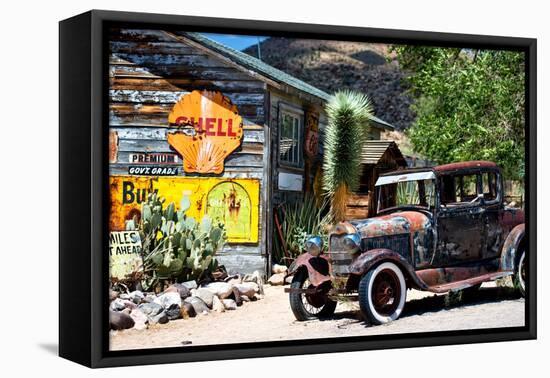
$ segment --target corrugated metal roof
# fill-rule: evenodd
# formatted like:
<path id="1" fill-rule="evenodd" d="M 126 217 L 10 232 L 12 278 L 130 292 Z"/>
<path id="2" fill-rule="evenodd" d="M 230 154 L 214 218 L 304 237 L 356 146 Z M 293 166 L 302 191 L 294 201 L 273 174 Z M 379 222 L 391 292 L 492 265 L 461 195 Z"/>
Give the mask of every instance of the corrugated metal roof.
<path id="1" fill-rule="evenodd" d="M 361 164 L 377 164 L 388 149 L 393 149 L 394 154 L 396 154 L 396 160 L 402 160 L 406 162 L 402 154 L 397 145 L 394 141 L 388 140 L 367 140 L 363 145 L 361 156 Z"/>
<path id="2" fill-rule="evenodd" d="M 190 32 L 182 32 L 177 34 L 187 37 L 196 42 L 214 51 L 222 54 L 229 59 L 238 64 L 246 68 L 254 71 L 276 82 L 282 83 L 326 101 L 330 101 L 331 95 L 299 79 L 273 67 L 262 61 L 241 51 L 237 50 L 208 38 L 200 33 Z M 395 129 L 392 125 L 372 115 L 371 119 L 376 126 L 390 130 Z"/>

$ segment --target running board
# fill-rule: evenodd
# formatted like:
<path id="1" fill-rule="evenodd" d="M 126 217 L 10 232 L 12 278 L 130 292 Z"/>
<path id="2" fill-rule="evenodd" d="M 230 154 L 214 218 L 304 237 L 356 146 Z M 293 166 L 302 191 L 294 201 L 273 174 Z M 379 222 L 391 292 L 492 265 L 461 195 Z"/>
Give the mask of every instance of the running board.
<path id="1" fill-rule="evenodd" d="M 484 274 L 476 277 L 472 277 L 464 280 L 452 282 L 450 283 L 439 285 L 428 286 L 427 290 L 431 292 L 438 293 L 444 293 L 450 291 L 457 291 L 465 289 L 484 282 L 493 281 L 497 279 L 505 277 L 513 274 L 513 272 L 507 272 L 497 272 Z"/>

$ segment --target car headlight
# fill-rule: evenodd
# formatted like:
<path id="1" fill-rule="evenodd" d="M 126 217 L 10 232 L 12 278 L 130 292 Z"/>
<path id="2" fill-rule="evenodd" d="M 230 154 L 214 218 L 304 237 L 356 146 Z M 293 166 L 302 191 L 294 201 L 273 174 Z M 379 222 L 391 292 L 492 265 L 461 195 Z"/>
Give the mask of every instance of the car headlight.
<path id="1" fill-rule="evenodd" d="M 308 239 L 305 244 L 305 248 L 306 252 L 307 252 L 313 256 L 318 256 L 321 254 L 322 250 L 322 240 L 320 236 L 315 236 Z"/>
<path id="2" fill-rule="evenodd" d="M 360 248 L 361 238 L 359 234 L 357 233 L 353 233 L 355 234 L 349 234 L 344 236 L 343 240 L 343 244 L 346 249 L 351 250 L 357 250 Z"/>

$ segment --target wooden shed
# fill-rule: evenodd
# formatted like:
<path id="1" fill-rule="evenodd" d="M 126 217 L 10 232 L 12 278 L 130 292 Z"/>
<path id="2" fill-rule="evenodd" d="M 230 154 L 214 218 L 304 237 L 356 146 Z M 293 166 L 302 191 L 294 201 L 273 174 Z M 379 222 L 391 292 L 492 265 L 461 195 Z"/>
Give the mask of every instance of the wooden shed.
<path id="1" fill-rule="evenodd" d="M 298 200 L 310 187 L 315 166 L 319 163 L 318 134 L 326 123 L 324 104 L 330 98 L 328 94 L 257 59 L 207 38 L 203 34 L 177 31 L 143 30 L 114 28 L 110 30 L 109 95 L 111 218 L 111 231 L 123 229 L 125 221 L 140 212 L 140 204 L 149 192 L 156 191 L 179 206 L 182 195 L 189 197 L 191 206 L 187 213 L 197 218 L 207 215 L 225 222 L 229 239 L 217 258 L 230 272 L 249 273 L 255 270 L 266 271 L 270 265 L 271 237 L 273 226 L 272 209 L 278 202 Z M 372 137 L 378 139 L 381 131 L 392 127 L 378 118 L 372 118 Z M 189 126 L 193 129 L 190 135 L 182 129 Z"/>
<path id="2" fill-rule="evenodd" d="M 350 219 L 358 219 L 365 218 L 372 215 L 376 208 L 376 199 L 374 195 L 375 184 L 380 174 L 401 168 L 407 167 L 407 162 L 395 142 L 390 140 L 369 140 L 364 143 L 361 158 L 361 169 L 362 173 L 360 179 L 359 189 L 349 197 L 346 210 L 346 216 Z"/>

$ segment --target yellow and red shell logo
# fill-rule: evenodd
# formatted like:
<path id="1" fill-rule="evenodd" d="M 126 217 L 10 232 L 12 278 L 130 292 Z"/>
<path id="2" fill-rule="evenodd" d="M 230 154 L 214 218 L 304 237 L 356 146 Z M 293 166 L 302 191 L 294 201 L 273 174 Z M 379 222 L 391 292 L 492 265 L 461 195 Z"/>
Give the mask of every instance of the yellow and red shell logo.
<path id="1" fill-rule="evenodd" d="M 228 97 L 219 92 L 201 91 L 196 90 L 181 97 L 175 105 L 169 115 L 169 122 L 171 126 L 176 127 L 177 131 L 167 133 L 167 141 L 183 158 L 183 167 L 185 172 L 208 173 L 219 174 L 223 172 L 225 159 L 240 146 L 243 136 L 243 130 L 242 117 L 238 115 L 237 108 Z"/>

